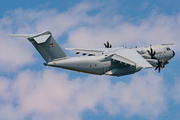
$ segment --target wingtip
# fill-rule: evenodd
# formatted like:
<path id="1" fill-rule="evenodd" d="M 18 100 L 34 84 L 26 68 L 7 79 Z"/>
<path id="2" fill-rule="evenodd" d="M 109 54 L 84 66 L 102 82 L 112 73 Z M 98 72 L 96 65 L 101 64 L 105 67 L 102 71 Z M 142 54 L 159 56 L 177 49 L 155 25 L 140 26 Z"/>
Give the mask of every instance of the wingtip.
<path id="1" fill-rule="evenodd" d="M 160 44 L 163 45 L 174 45 L 176 43 L 169 43 L 167 44 Z"/>

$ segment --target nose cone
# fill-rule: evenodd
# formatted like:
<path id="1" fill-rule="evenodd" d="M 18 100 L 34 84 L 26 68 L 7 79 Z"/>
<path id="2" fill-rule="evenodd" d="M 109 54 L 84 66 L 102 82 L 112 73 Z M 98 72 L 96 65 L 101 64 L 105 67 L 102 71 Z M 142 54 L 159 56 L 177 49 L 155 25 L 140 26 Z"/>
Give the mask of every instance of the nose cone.
<path id="1" fill-rule="evenodd" d="M 175 52 L 173 51 L 172 50 L 173 54 L 173 58 L 175 56 Z"/>

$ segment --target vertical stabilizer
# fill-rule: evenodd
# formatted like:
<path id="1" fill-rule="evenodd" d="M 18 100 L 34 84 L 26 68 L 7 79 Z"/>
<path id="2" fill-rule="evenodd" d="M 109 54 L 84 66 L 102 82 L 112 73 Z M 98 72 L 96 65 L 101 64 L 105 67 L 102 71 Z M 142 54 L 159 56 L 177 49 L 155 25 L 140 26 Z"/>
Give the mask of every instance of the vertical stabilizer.
<path id="1" fill-rule="evenodd" d="M 47 63 L 53 61 L 54 59 L 63 58 L 67 57 L 67 56 L 55 40 L 52 36 L 51 32 L 50 31 L 46 31 L 46 32 L 41 33 L 34 36 L 28 38 L 28 39 L 34 46 L 38 51 Z"/>
<path id="2" fill-rule="evenodd" d="M 47 63 L 53 61 L 55 59 L 61 58 L 62 59 L 67 57 L 67 56 L 58 44 L 54 39 L 52 36 L 51 32 L 50 31 L 46 31 L 38 34 L 12 34 L 7 36 L 20 37 L 27 37 L 27 38 L 34 46 L 44 59 Z"/>

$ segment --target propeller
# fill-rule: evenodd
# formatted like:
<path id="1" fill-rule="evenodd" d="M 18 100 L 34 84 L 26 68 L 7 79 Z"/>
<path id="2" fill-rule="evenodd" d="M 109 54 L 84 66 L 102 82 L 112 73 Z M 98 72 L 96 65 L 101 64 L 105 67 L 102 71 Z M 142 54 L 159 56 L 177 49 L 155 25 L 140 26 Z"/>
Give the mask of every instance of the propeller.
<path id="1" fill-rule="evenodd" d="M 162 67 L 162 69 L 165 67 L 162 61 L 158 59 L 158 63 L 155 69 L 156 71 L 158 69 L 159 74 Z"/>
<path id="2" fill-rule="evenodd" d="M 148 53 L 151 57 L 151 59 L 156 59 L 158 60 L 157 66 L 156 66 L 155 70 L 159 69 L 158 70 L 159 74 L 161 70 L 161 67 L 163 69 L 165 67 L 164 62 L 163 60 L 159 60 L 157 56 L 157 59 L 155 56 L 156 53 L 154 49 L 154 52 L 152 48 L 150 44 L 150 50 L 151 51 L 147 50 Z"/>
<path id="3" fill-rule="evenodd" d="M 122 47 L 120 44 L 120 48 L 121 47 L 127 48 L 127 44 L 122 43 Z"/>
<path id="4" fill-rule="evenodd" d="M 106 45 L 106 43 L 104 43 L 105 48 L 111 48 L 112 46 L 113 45 L 109 44 L 108 40 Z"/>
<path id="5" fill-rule="evenodd" d="M 150 44 L 150 52 L 148 49 L 147 51 L 151 57 L 151 59 L 157 59 L 155 56 L 155 50 L 154 52 L 152 48 Z"/>

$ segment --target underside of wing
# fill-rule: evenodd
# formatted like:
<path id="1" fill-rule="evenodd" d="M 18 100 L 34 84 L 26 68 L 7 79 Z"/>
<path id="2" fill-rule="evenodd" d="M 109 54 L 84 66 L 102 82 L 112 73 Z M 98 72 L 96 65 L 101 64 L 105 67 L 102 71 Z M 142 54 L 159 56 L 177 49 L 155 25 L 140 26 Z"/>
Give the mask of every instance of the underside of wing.
<path id="1" fill-rule="evenodd" d="M 133 66 L 137 65 L 142 67 L 145 68 L 149 68 L 154 67 L 146 61 L 135 49 L 122 49 L 114 52 L 114 56 L 112 56 L 112 60 L 113 59 L 117 61 L 124 62 L 122 63 L 128 64 Z"/>

